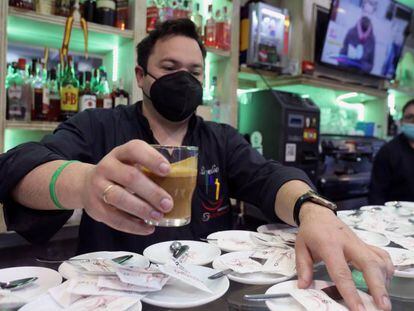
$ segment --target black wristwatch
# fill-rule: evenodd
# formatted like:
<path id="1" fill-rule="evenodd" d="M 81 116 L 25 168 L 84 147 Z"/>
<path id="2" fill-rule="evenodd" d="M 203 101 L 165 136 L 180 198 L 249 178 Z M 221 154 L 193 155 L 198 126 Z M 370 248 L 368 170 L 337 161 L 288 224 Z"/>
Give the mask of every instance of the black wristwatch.
<path id="1" fill-rule="evenodd" d="M 305 202 L 312 202 L 319 205 L 327 208 L 331 210 L 336 214 L 337 207 L 335 203 L 331 202 L 325 198 L 321 196 L 314 191 L 310 190 L 300 197 L 298 199 L 295 204 L 293 212 L 293 216 L 294 220 L 298 227 L 299 227 L 300 223 L 299 216 L 301 208 Z"/>

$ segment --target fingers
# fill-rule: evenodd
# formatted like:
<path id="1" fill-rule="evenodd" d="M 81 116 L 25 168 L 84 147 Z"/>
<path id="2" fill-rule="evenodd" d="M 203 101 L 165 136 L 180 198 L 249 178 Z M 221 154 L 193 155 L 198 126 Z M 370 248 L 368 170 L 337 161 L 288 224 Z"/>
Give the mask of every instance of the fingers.
<path id="1" fill-rule="evenodd" d="M 147 168 L 152 172 L 161 176 L 167 175 L 170 170 L 170 165 L 168 161 L 157 151 L 144 141 L 138 140 L 133 140 L 129 142 L 116 148 L 112 151 L 114 156 L 120 161 L 126 163 L 135 164 L 139 164 Z"/>
<path id="2" fill-rule="evenodd" d="M 377 248 L 369 245 L 364 244 L 366 249 L 361 250 L 361 248 L 351 248 L 347 251 L 349 252 L 353 262 L 363 274 L 369 290 L 377 306 L 386 311 L 391 310 L 391 305 L 387 290 L 387 284 L 392 276 L 394 268 L 388 254 Z"/>
<path id="3" fill-rule="evenodd" d="M 313 260 L 311 255 L 304 241 L 298 236 L 295 243 L 296 259 L 296 265 L 298 276 L 298 288 L 305 288 L 309 287 L 312 281 L 313 277 Z"/>
<path id="4" fill-rule="evenodd" d="M 387 311 L 391 310 L 391 304 L 385 284 L 386 284 L 387 279 L 385 267 L 380 267 L 376 260 L 369 261 L 371 260 L 366 260 L 362 271 L 369 290 L 377 306 L 381 308 L 381 310 Z"/>
<path id="5" fill-rule="evenodd" d="M 330 245 L 328 251 L 327 249 L 324 256 L 322 255 L 327 267 L 328 272 L 333 282 L 334 282 L 349 308 L 356 311 L 365 310 L 364 306 L 361 299 L 358 294 L 352 276 L 351 272 L 346 261 L 345 257 L 341 248 Z"/>
<path id="6" fill-rule="evenodd" d="M 387 277 L 390 281 L 391 280 L 394 274 L 395 268 L 392 261 L 390 256 L 389 253 L 384 250 L 374 246 L 369 245 L 370 249 L 378 255 L 385 263 L 387 271 Z"/>
<path id="7" fill-rule="evenodd" d="M 129 214 L 143 219 L 159 221 L 163 217 L 163 213 L 153 209 L 149 204 L 118 185 L 114 185 L 108 192 L 105 196 L 106 203 L 115 207 Z"/>
<path id="8" fill-rule="evenodd" d="M 89 208 L 85 210 L 91 217 L 100 222 L 104 223 L 110 227 L 116 230 L 132 234 L 141 235 L 148 235 L 154 233 L 154 226 L 147 225 L 144 221 L 138 218 L 132 216 L 122 211 L 107 204 L 102 203 L 97 200 L 90 203 L 95 207 L 93 208 Z"/>
<path id="9" fill-rule="evenodd" d="M 100 164 L 100 169 L 104 177 L 130 190 L 143 201 L 147 202 L 155 209 L 162 212 L 168 212 L 173 206 L 173 199 L 166 191 L 155 183 L 136 167 L 132 165 L 128 165 L 118 161 L 117 159 L 109 158 Z M 112 204 L 112 205 L 130 209 L 133 205 L 121 206 L 119 200 L 116 200 L 118 204 Z M 132 203 L 132 198 L 127 201 L 122 201 L 122 203 Z"/>

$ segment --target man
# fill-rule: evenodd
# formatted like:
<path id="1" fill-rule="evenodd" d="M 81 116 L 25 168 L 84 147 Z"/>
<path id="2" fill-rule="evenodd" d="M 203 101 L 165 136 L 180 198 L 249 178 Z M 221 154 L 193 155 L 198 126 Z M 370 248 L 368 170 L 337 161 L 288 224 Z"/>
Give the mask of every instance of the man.
<path id="1" fill-rule="evenodd" d="M 388 143 L 383 146 L 377 154 L 373 166 L 370 187 L 369 200 L 370 204 L 383 204 L 388 201 L 414 201 L 414 109 L 414 99 L 405 104 L 402 110 L 403 115 L 401 121 L 401 133 Z"/>
<path id="2" fill-rule="evenodd" d="M 19 147 L 3 155 L 0 162 L 0 199 L 5 205 L 9 227 L 14 228 L 31 240 L 40 240 L 39 231 L 44 235 L 51 235 L 64 223 L 74 209 L 84 209 L 79 238 L 79 251 L 84 252 L 96 250 L 128 250 L 140 252 L 146 246 L 159 241 L 182 239 L 197 239 L 217 230 L 230 229 L 231 221 L 228 198 L 233 197 L 258 205 L 274 221 L 281 220 L 295 226 L 294 213 L 295 202 L 311 189 L 309 180 L 300 170 L 284 167 L 274 161 L 267 161 L 254 150 L 237 131 L 229 126 L 206 122 L 193 114 L 201 101 L 205 50 L 196 32 L 194 24 L 187 19 L 165 22 L 138 45 L 137 81 L 144 94 L 144 102 L 128 107 L 119 107 L 113 111 L 105 110 L 88 110 L 61 124 L 54 134 L 43 139 L 41 143 L 30 143 Z M 296 244 L 298 274 L 300 287 L 308 287 L 312 280 L 313 262 L 324 260 L 332 278 L 352 310 L 363 310 L 361 299 L 357 294 L 347 262 L 362 270 L 377 305 L 388 311 L 391 307 L 385 286 L 393 274 L 393 267 L 388 255 L 382 250 L 365 244 L 325 206 L 303 200 L 296 210 L 296 223 L 301 223 Z M 199 147 L 199 174 L 193 199 L 191 224 L 178 228 L 155 228 L 144 223 L 143 219 L 159 219 L 173 207 L 172 198 L 143 174 L 139 167 L 144 166 L 160 176 L 168 174 L 171 164 L 148 144 L 175 145 L 191 145 Z M 219 201 L 204 192 L 206 178 L 202 173 L 211 175 L 221 181 Z M 221 207 L 219 212 L 214 208 L 218 203 Z M 81 162 L 66 162 L 75 159 Z"/>
<path id="3" fill-rule="evenodd" d="M 361 5 L 362 15 L 355 25 L 355 26 L 349 29 L 344 39 L 340 53 L 341 56 L 346 56 L 346 58 L 339 58 L 338 61 L 340 65 L 348 67 L 353 67 L 368 73 L 373 69 L 375 54 L 375 44 L 376 44 L 373 26 L 371 19 L 377 10 L 378 4 L 377 0 L 363 0 Z"/>

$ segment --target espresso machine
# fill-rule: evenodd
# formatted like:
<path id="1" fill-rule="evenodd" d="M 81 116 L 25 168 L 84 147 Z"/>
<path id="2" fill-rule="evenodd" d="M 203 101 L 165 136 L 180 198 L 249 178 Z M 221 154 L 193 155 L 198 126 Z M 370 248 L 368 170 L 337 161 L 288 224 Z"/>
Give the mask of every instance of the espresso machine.
<path id="1" fill-rule="evenodd" d="M 247 92 L 239 96 L 239 131 L 249 138 L 251 144 L 255 148 L 267 159 L 273 159 L 287 166 L 293 166 L 304 170 L 315 184 L 317 180 L 318 160 L 318 149 L 319 135 L 320 113 L 319 108 L 308 98 L 304 98 L 296 94 L 272 90 L 259 90 L 261 91 Z"/>
<path id="2" fill-rule="evenodd" d="M 370 182 L 373 160 L 376 154 L 386 141 L 373 137 L 368 137 L 341 135 L 327 135 L 325 134 L 320 137 L 321 152 L 317 186 L 320 193 L 331 200 L 336 202 L 339 209 L 354 209 L 367 204 L 368 189 Z"/>

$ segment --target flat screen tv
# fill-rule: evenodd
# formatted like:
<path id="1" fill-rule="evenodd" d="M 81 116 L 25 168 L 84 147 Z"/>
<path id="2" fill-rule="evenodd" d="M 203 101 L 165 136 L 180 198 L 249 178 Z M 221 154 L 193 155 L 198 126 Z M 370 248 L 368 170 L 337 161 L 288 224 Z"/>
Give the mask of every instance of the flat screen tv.
<path id="1" fill-rule="evenodd" d="M 321 63 L 358 73 L 366 74 L 388 79 L 394 78 L 396 69 L 411 22 L 412 10 L 392 0 L 332 0 L 329 20 L 320 60 Z"/>

